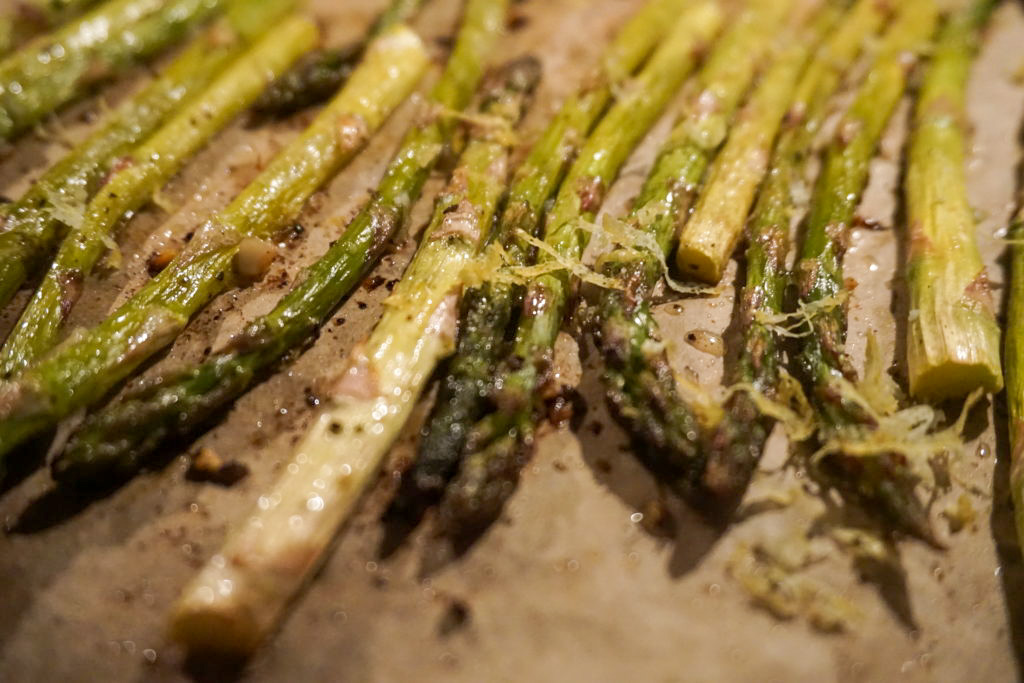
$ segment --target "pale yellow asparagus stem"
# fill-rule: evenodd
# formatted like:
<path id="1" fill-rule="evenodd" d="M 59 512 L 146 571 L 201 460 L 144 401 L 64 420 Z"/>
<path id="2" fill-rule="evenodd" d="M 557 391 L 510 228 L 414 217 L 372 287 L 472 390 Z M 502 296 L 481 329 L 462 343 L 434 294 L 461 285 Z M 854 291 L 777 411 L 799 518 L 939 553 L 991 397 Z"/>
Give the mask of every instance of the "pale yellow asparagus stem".
<path id="1" fill-rule="evenodd" d="M 323 412 L 298 448 L 287 473 L 267 495 L 260 496 L 257 509 L 184 591 L 173 618 L 173 636 L 193 648 L 245 652 L 253 650 L 273 627 L 284 608 L 320 562 L 326 548 L 378 470 L 381 459 L 397 435 L 438 361 L 452 351 L 458 301 L 454 291 L 465 260 L 454 255 L 440 267 L 418 275 L 429 280 L 428 286 L 406 295 L 400 306 L 389 310 L 368 342 L 354 352 L 350 367 L 328 410 Z"/>
<path id="2" fill-rule="evenodd" d="M 222 650 L 252 650 L 273 626 L 284 607 L 318 564 L 324 551 L 376 473 L 381 461 L 403 425 L 437 363 L 453 350 L 460 278 L 474 251 L 468 244 L 434 238 L 421 253 L 387 303 L 386 312 L 369 339 L 355 350 L 329 404 L 298 448 L 286 474 L 268 494 L 260 497 L 257 509 L 186 590 L 175 614 L 174 634 L 184 642 Z"/>
<path id="3" fill-rule="evenodd" d="M 908 276 L 910 303 L 907 353 L 911 394 L 916 398 L 937 400 L 965 396 L 979 388 L 998 393 L 1003 385 L 1000 351 L 1000 332 L 987 274 L 975 236 L 976 222 L 967 194 L 966 147 L 970 135 L 966 109 L 966 91 L 970 68 L 980 40 L 979 34 L 995 4 L 990 0 L 984 0 L 953 16 L 944 26 L 921 89 L 912 133 L 906 182 L 909 253 Z"/>
<path id="4" fill-rule="evenodd" d="M 727 141 L 711 169 L 707 183 L 693 214 L 681 233 L 677 254 L 677 262 L 681 272 L 691 278 L 714 284 L 719 282 L 730 259 L 743 234 L 745 223 L 759 186 L 767 171 L 775 141 L 784 118 L 791 105 L 795 89 L 812 50 L 818 42 L 826 18 L 831 21 L 831 14 L 826 13 L 821 22 L 813 22 L 809 30 L 798 31 L 789 35 L 789 44 L 782 48 L 739 114 Z"/>
<path id="5" fill-rule="evenodd" d="M 173 636 L 192 647 L 248 651 L 255 647 L 275 624 L 282 611 L 318 565 L 335 534 L 378 471 L 380 464 L 408 417 L 438 362 L 453 351 L 459 300 L 467 268 L 487 236 L 507 178 L 507 143 L 485 139 L 471 141 L 447 191 L 440 196 L 424 240 L 398 287 L 385 302 L 385 312 L 369 338 L 355 349 L 338 381 L 330 390 L 325 409 L 295 452 L 295 456 L 271 492 L 259 498 L 257 508 L 186 590 L 174 615 Z"/>

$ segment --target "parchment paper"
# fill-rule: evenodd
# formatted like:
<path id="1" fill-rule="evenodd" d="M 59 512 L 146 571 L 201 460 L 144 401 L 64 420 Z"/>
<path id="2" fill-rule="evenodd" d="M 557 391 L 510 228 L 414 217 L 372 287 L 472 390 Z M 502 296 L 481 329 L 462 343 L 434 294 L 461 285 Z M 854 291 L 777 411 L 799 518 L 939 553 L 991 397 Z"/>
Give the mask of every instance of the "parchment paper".
<path id="1" fill-rule="evenodd" d="M 721 533 L 663 492 L 634 459 L 603 404 L 593 356 L 585 357 L 580 389 L 589 409 L 578 433 L 548 429 L 505 515 L 464 557 L 424 578 L 420 576 L 426 530 L 388 559 L 380 559 L 381 515 L 394 481 L 387 471 L 364 501 L 322 572 L 297 602 L 277 635 L 241 670 L 191 662 L 165 638 L 165 615 L 181 588 L 277 474 L 313 413 L 305 396 L 338 369 L 348 349 L 371 328 L 387 288 L 355 291 L 310 351 L 245 397 L 198 442 L 169 448 L 166 467 L 142 476 L 98 501 L 54 493 L 45 469 L 35 469 L 45 444 L 29 450 L 0 495 L 0 514 L 9 532 L 0 537 L 0 680 L 129 681 L 226 680 L 235 675 L 253 681 L 625 681 L 1006 681 L 1018 679 L 1024 578 L 1005 488 L 1007 451 L 1001 399 L 971 422 L 972 445 L 953 471 L 969 486 L 978 521 L 952 538 L 945 554 L 908 541 L 898 546 L 906 585 L 865 582 L 838 550 L 813 568 L 814 577 L 856 604 L 862 615 L 848 635 L 822 635 L 802 620 L 781 623 L 754 607 L 725 569 L 738 544 L 790 533 L 806 522 L 797 510 L 760 514 Z M 73 323 L 93 324 L 145 280 L 145 258 L 162 242 L 180 240 L 212 210 L 224 205 L 308 119 L 252 129 L 236 123 L 194 161 L 164 194 L 179 209 L 171 216 L 149 207 L 124 230 L 124 267 L 91 278 Z M 970 114 L 977 131 L 970 166 L 970 192 L 981 217 L 979 236 L 995 284 L 1005 280 L 1000 237 L 1013 203 L 1024 90 L 1013 79 L 1022 64 L 1024 17 L 1017 2 L 999 10 L 972 80 Z M 353 164 L 316 198 L 302 220 L 306 236 L 259 286 L 223 296 L 204 311 L 159 365 L 190 361 L 272 306 L 301 268 L 319 255 L 366 198 L 406 127 L 412 108 L 406 105 Z M 518 26 L 496 49 L 496 59 L 532 52 L 544 59 L 546 81 L 524 130 L 526 139 L 537 132 L 640 0 L 528 0 L 514 3 Z M 851 313 L 851 345 L 860 363 L 867 330 L 876 331 L 886 352 L 900 366 L 898 315 L 903 309 L 896 194 L 908 107 L 901 108 L 875 167 L 862 215 L 879 219 L 884 229 L 854 232 L 847 273 L 858 280 Z M 729 326 L 735 267 L 720 298 L 666 303 L 660 316 L 676 368 L 713 387 L 721 383 L 722 361 L 684 343 L 693 328 L 722 332 Z M 0 193 L 15 197 L 62 149 L 58 137 L 82 139 L 96 100 L 74 107 L 48 128 L 51 140 L 28 139 L 0 164 Z M 186 454 L 201 444 L 248 465 L 252 474 L 231 489 L 185 480 Z M 335 44 L 359 36 L 383 2 L 310 2 Z M 605 208 L 616 216 L 625 211 L 669 126 L 666 118 L 631 160 Z M 459 2 L 433 0 L 416 24 L 432 42 L 452 33 Z M 377 271 L 387 278 L 398 277 L 414 246 L 408 234 Z M 652 531 L 637 518 L 661 500 L 671 519 Z M 750 500 L 795 484 L 776 474 L 756 483 Z M 763 467 L 778 467 L 787 449 L 784 438 L 774 437 Z M 415 229 L 421 228 L 440 180 L 433 180 L 416 212 Z M 413 423 L 393 452 L 398 461 L 412 454 Z M 5 331 L 28 296 L 27 290 L 0 320 Z M 127 91 L 121 83 L 100 93 L 112 104 Z"/>

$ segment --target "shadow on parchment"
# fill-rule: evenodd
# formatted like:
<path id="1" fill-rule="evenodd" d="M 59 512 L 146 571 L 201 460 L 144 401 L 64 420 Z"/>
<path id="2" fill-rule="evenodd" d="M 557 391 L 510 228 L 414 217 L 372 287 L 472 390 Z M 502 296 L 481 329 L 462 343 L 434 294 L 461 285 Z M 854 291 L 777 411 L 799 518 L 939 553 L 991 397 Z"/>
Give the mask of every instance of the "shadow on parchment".
<path id="1" fill-rule="evenodd" d="M 3 474 L 0 478 L 0 497 L 17 487 L 27 479 L 44 464 L 45 456 L 52 438 L 52 433 L 31 440 L 15 449 L 12 453 L 4 458 L 4 469 Z"/>
<path id="2" fill-rule="evenodd" d="M 1020 678 L 1024 678 L 1024 601 L 1024 562 L 1015 524 L 1013 504 L 1009 488 L 1010 474 L 1010 448 L 1004 403 L 1000 400 L 995 404 L 996 421 L 996 465 L 993 472 L 992 490 L 993 494 L 991 515 L 989 524 L 1000 567 L 1000 580 L 1008 613 L 1007 619 L 1010 630 L 1010 638 Z"/>
<path id="3" fill-rule="evenodd" d="M 121 488 L 119 484 L 101 489 L 86 491 L 74 490 L 59 486 L 50 489 L 31 501 L 7 529 L 7 533 L 18 535 L 38 534 L 50 530 L 80 514 L 94 503 L 107 498 Z"/>
<path id="4" fill-rule="evenodd" d="M 153 498 L 161 484 L 155 477 L 144 477 L 135 484 L 135 494 L 108 500 L 117 487 L 101 492 L 74 493 L 64 489 L 51 488 L 29 503 L 5 531 L 11 537 L 23 536 L 19 544 L 24 544 L 21 552 L 0 554 L 0 576 L 23 576 L 31 579 L 8 582 L 1 587 L 0 599 L 8 617 L 0 620 L 0 643 L 16 632 L 22 617 L 30 614 L 33 603 L 44 591 L 75 559 L 87 547 L 101 547 L 118 545 L 165 510 L 163 502 L 153 506 Z"/>
<path id="5" fill-rule="evenodd" d="M 886 556 L 853 555 L 851 567 L 862 582 L 871 585 L 891 613 L 910 635 L 920 631 L 915 617 L 906 572 L 900 553 L 900 537 L 886 533 L 877 520 L 856 505 L 840 504 L 825 494 L 820 497 L 827 510 L 813 523 L 811 535 L 827 534 L 829 529 L 842 528 L 861 529 L 884 540 Z"/>
<path id="6" fill-rule="evenodd" d="M 657 482 L 633 455 L 624 435 L 611 417 L 606 406 L 598 368 L 587 362 L 578 394 L 570 399 L 573 404 L 572 429 L 580 441 L 582 457 L 599 483 L 620 498 L 627 507 L 642 512 L 647 520 L 642 526 L 651 536 L 665 543 L 674 542 L 674 552 L 668 563 L 670 576 L 681 577 L 696 568 L 722 535 L 727 527 L 709 522 Z M 398 510 L 393 499 L 381 518 L 383 533 L 376 553 L 381 560 L 392 557 L 426 526 L 437 526 L 436 509 L 417 509 L 412 516 Z M 441 531 L 428 543 L 422 558 L 421 574 L 427 576 L 469 553 L 495 523 L 502 523 L 499 516 L 486 524 L 457 536 L 446 536 Z"/>
<path id="7" fill-rule="evenodd" d="M 250 660 L 248 657 L 230 657 L 223 655 L 211 655 L 191 653 L 185 659 L 182 667 L 186 676 L 197 683 L 230 683 L 241 679 Z"/>
<path id="8" fill-rule="evenodd" d="M 1014 507 L 1009 485 L 1012 455 L 1009 432 L 1006 396 L 1002 395 L 996 398 L 993 412 L 994 416 L 996 440 L 995 450 L 996 464 L 993 472 L 992 493 L 992 509 L 989 524 L 1001 571 L 1000 580 L 1004 595 L 1011 640 L 1019 677 L 1024 680 L 1024 604 L 1021 600 L 1024 595 L 1024 563 L 1014 517 Z M 1000 310 L 1004 312 L 999 321 L 1002 331 L 1006 329 L 1005 313 L 1008 309 L 1011 276 L 1010 249 L 999 260 L 1004 272 L 1003 282 L 1008 284 L 1001 289 L 1002 304 Z M 1017 196 L 1024 192 L 1024 159 L 1017 166 Z M 1018 131 L 1018 142 L 1024 142 L 1024 127 Z M 1014 215 L 1020 210 L 1019 206 L 1014 208 Z"/>
<path id="9" fill-rule="evenodd" d="M 589 416 L 576 434 L 581 444 L 582 457 L 598 482 L 621 500 L 626 506 L 647 516 L 654 515 L 653 523 L 641 525 L 651 536 L 665 543 L 673 542 L 673 553 L 667 566 L 671 577 L 679 578 L 696 569 L 721 538 L 728 527 L 708 520 L 659 483 L 635 456 L 627 437 L 609 412 L 604 396 L 604 388 L 600 378 L 600 368 L 596 353 L 590 353 L 591 362 L 586 362 L 580 390 L 589 407 Z"/>

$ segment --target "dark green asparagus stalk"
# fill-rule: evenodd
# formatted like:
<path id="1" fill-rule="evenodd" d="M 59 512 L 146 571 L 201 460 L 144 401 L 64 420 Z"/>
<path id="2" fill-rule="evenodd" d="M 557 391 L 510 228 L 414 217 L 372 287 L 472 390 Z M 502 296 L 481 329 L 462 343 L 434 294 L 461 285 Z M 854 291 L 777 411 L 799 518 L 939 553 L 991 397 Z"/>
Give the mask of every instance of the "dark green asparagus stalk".
<path id="1" fill-rule="evenodd" d="M 512 353 L 498 371 L 495 386 L 497 410 L 479 421 L 467 441 L 467 455 L 456 478 L 446 489 L 439 511 L 441 531 L 453 541 L 472 536 L 493 521 L 516 486 L 522 463 L 532 449 L 536 419 L 547 392 L 553 349 L 570 296 L 571 276 L 554 258 L 579 262 L 589 236 L 580 227 L 580 222 L 593 220 L 622 164 L 659 116 L 695 64 L 700 50 L 716 35 L 724 17 L 716 3 L 698 3 L 686 11 L 634 81 L 599 124 L 568 173 L 546 222 L 545 244 L 551 251 L 541 253 L 540 262 L 553 265 L 556 269 L 531 280 L 527 287 Z"/>
<path id="2" fill-rule="evenodd" d="M 385 173 L 374 196 L 325 255 L 310 267 L 298 286 L 289 293 L 272 312 L 249 325 L 232 344 L 197 367 L 145 383 L 88 418 L 53 467 L 54 476 L 60 481 L 79 485 L 101 484 L 133 474 L 145 461 L 145 457 L 170 436 L 186 436 L 242 394 L 287 353 L 303 345 L 379 258 L 408 216 L 432 170 L 451 141 L 454 126 L 450 116 L 441 115 L 409 132 Z M 506 0 L 472 0 L 469 4 L 449 63 L 426 106 L 430 111 L 460 111 L 469 104 L 481 78 L 489 48 L 501 33 L 507 8 Z"/>
<path id="3" fill-rule="evenodd" d="M 700 87 L 678 121 L 635 202 L 629 224 L 650 236 L 661 254 L 629 248 L 609 252 L 600 260 L 601 273 L 622 283 L 624 290 L 600 289 L 592 301 L 596 315 L 592 321 L 596 345 L 605 360 L 603 379 L 612 410 L 641 446 L 639 453 L 646 465 L 666 480 L 682 484 L 694 476 L 700 457 L 697 437 L 701 428 L 697 415 L 680 395 L 663 346 L 658 337 L 651 304 L 651 295 L 662 275 L 662 266 L 679 224 L 687 218 L 706 171 L 725 140 L 729 124 L 775 39 L 775 34 L 790 6 L 776 2 L 767 17 L 764 9 L 749 9 L 719 41 L 699 76 Z"/>
<path id="4" fill-rule="evenodd" d="M 272 17 L 277 6 L 279 15 L 292 8 L 294 1 L 274 0 L 257 14 L 246 0 L 233 0 L 228 17 L 205 33 L 153 82 L 116 111 L 98 130 L 51 168 L 18 200 L 0 208 L 0 307 L 5 306 L 27 279 L 34 276 L 43 265 L 67 227 L 76 220 L 118 160 L 165 122 L 181 104 L 207 85 L 220 69 L 266 26 L 266 20 L 254 23 L 248 15 Z"/>
<path id="5" fill-rule="evenodd" d="M 0 376 L 11 377 L 53 347 L 68 315 L 81 293 L 82 283 L 106 249 L 117 226 L 147 202 L 180 168 L 259 94 L 273 74 L 281 73 L 310 46 L 306 21 L 298 17 L 281 21 L 282 10 L 292 6 L 291 0 L 266 0 L 258 4 L 246 3 L 246 26 L 265 30 L 274 25 L 273 35 L 265 36 L 218 74 L 219 60 L 208 56 L 222 53 L 236 56 L 248 43 L 226 18 L 212 29 L 216 44 L 211 46 L 209 37 L 190 49 L 171 67 L 171 76 L 162 78 L 180 91 L 181 73 L 211 70 L 206 77 L 217 77 L 209 87 L 182 103 L 180 110 L 146 141 L 118 160 L 118 166 L 94 199 L 81 210 L 80 223 L 73 227 L 0 353 Z"/>
<path id="6" fill-rule="evenodd" d="M 1012 499 L 1018 538 L 1024 540 L 1024 195 L 1020 197 L 1021 205 L 1013 221 L 1009 235 L 1013 241 L 1010 248 L 1011 275 L 1005 347 L 1007 405 L 1009 414 L 1008 424 L 1011 453 L 1009 472 L 1009 485 Z"/>
<path id="7" fill-rule="evenodd" d="M 484 415 L 497 363 L 507 349 L 506 334 L 522 289 L 507 283 L 489 282 L 464 294 L 457 352 L 447 368 L 433 410 L 424 430 L 417 459 L 410 471 L 403 476 L 402 486 L 389 515 L 415 522 L 426 507 L 438 501 L 462 457 L 470 426 Z M 502 246 L 511 265 L 525 265 L 530 252 L 519 238 L 519 233 L 536 234 L 541 224 L 545 204 L 550 200 L 585 140 L 612 100 L 612 85 L 633 73 L 655 48 L 686 3 L 675 0 L 654 0 L 638 12 L 610 45 L 596 74 L 586 80 L 586 87 L 567 101 L 538 140 L 513 179 L 506 206 L 491 241 Z"/>
<path id="8" fill-rule="evenodd" d="M 229 206 L 206 223 L 183 253 L 102 323 L 71 340 L 14 379 L 0 384 L 0 454 L 9 453 L 16 445 L 50 427 L 73 412 L 91 406 L 156 353 L 172 342 L 201 308 L 227 289 L 259 278 L 273 260 L 273 249 L 264 241 L 300 212 L 309 197 L 358 153 L 370 135 L 412 91 L 429 62 L 422 41 L 409 28 L 398 26 L 379 37 L 367 51 L 362 64 L 339 94 L 300 137 L 291 143 Z M 316 27 L 309 21 L 304 40 L 316 41 Z"/>
<path id="9" fill-rule="evenodd" d="M 391 4 L 376 20 L 367 36 L 356 43 L 334 48 L 323 48 L 312 52 L 271 85 L 252 108 L 256 116 L 282 118 L 323 102 L 330 98 L 343 84 L 357 64 L 367 44 L 381 33 L 395 24 L 408 21 L 419 9 L 426 0 L 392 0 Z"/>
<path id="10" fill-rule="evenodd" d="M 0 141 L 11 140 L 81 94 L 93 83 L 114 75 L 180 41 L 187 32 L 225 6 L 225 0 L 110 0 L 91 12 L 51 34 L 39 37 L 22 49 L 0 61 Z"/>
<path id="11" fill-rule="evenodd" d="M 843 75 L 851 66 L 869 38 L 877 32 L 888 12 L 887 7 L 876 0 L 859 0 L 818 52 L 802 78 L 791 106 L 786 129 L 778 142 L 771 168 L 763 184 L 755 210 L 747 226 L 746 281 L 740 296 L 738 322 L 744 334 L 738 361 L 731 374 L 732 383 L 743 384 L 773 399 L 780 380 L 780 340 L 761 315 L 782 314 L 785 291 L 791 279 L 785 261 L 790 249 L 790 226 L 798 208 L 794 195 L 795 186 L 801 182 L 812 155 L 815 139 L 827 115 L 829 102 L 837 91 Z M 758 462 L 774 422 L 763 417 L 749 394 L 743 390 L 728 400 L 724 418 L 716 428 L 710 441 L 702 488 L 719 506 L 728 507 L 741 497 Z"/>
<path id="12" fill-rule="evenodd" d="M 13 0 L 13 7 L 0 12 L 0 58 L 6 54 L 18 44 L 40 33 L 51 29 L 79 15 L 99 2 L 99 0 Z"/>
<path id="13" fill-rule="evenodd" d="M 809 220 L 796 275 L 802 305 L 831 300 L 839 305 L 826 306 L 810 315 L 811 334 L 803 338 L 796 365 L 812 391 L 812 398 L 826 426 L 824 431 L 875 427 L 874 419 L 844 390 L 855 378 L 855 372 L 845 352 L 846 310 L 840 299 L 846 287 L 843 276 L 843 258 L 849 231 L 854 222 L 856 209 L 868 180 L 869 165 L 885 127 L 906 88 L 912 59 L 926 50 L 938 18 L 934 0 L 906 0 L 900 6 L 866 78 L 829 147 L 823 169 L 815 189 Z M 925 510 L 913 492 L 916 483 L 901 454 L 894 453 L 868 458 L 832 456 L 823 464 L 836 484 L 848 494 L 865 500 L 903 529 L 926 540 L 935 541 Z"/>

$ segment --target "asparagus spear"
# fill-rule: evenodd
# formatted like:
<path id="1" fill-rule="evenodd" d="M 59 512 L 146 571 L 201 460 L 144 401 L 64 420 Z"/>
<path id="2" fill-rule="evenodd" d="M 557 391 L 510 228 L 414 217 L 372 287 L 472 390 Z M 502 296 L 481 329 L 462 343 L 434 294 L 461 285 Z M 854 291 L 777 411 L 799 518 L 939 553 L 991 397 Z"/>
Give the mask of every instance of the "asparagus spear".
<path id="1" fill-rule="evenodd" d="M 465 272 L 488 233 L 507 178 L 508 143 L 476 129 L 447 188 L 438 199 L 431 223 L 403 279 L 386 303 L 384 315 L 368 339 L 357 347 L 332 391 L 328 406 L 298 447 L 293 462 L 268 497 L 261 497 L 258 508 L 186 589 L 174 615 L 172 636 L 193 648 L 251 651 L 271 629 L 288 603 L 320 564 L 332 539 L 374 475 L 439 360 L 451 350 L 459 296 Z M 511 124 L 518 121 L 539 73 L 538 62 L 528 59 L 513 63 L 491 88 L 481 111 Z M 227 581 L 232 587 L 229 592 L 218 589 Z"/>
<path id="2" fill-rule="evenodd" d="M 444 492 L 439 512 L 442 531 L 456 543 L 479 532 L 496 518 L 517 484 L 520 467 L 533 444 L 534 422 L 546 390 L 553 349 L 569 297 L 570 274 L 561 268 L 529 281 L 514 344 L 508 359 L 499 368 L 494 386 L 497 410 L 478 421 L 467 443 L 467 453 L 457 476 Z M 588 237 L 579 227 L 580 220 L 592 220 L 622 164 L 655 121 L 696 62 L 697 49 L 712 39 L 722 23 L 723 15 L 715 3 L 698 3 L 686 11 L 634 81 L 594 131 L 564 181 L 546 222 L 545 245 L 552 251 L 541 254 L 541 263 L 552 263 L 552 253 L 569 260 L 580 259 Z"/>
<path id="3" fill-rule="evenodd" d="M 934 0 L 913 0 L 902 3 L 880 47 L 878 55 L 832 141 L 815 192 L 796 274 L 801 303 L 808 304 L 838 298 L 845 288 L 841 264 L 849 230 L 854 221 L 856 208 L 868 179 L 869 165 L 881 135 L 907 85 L 910 61 L 926 48 L 938 19 Z M 828 430 L 874 427 L 874 420 L 841 387 L 856 376 L 845 350 L 846 314 L 844 306 L 822 307 L 808 315 L 812 334 L 804 338 L 796 362 L 807 383 L 813 387 L 813 398 Z M 869 500 L 904 530 L 934 542 L 926 513 L 913 492 L 915 482 L 901 454 L 893 453 L 871 458 L 833 457 L 826 462 L 835 483 L 853 496 Z"/>
<path id="4" fill-rule="evenodd" d="M 761 12 L 749 12 L 721 40 L 700 74 L 700 88 L 681 116 L 660 154 L 635 204 L 629 223 L 652 238 L 661 254 L 629 248 L 612 251 L 600 259 L 602 273 L 623 283 L 626 290 L 602 289 L 595 298 L 593 326 L 596 344 L 606 362 L 603 377 L 610 405 L 616 415 L 643 446 L 639 454 L 646 464 L 666 479 L 684 486 L 700 469 L 701 455 L 696 437 L 700 430 L 698 416 L 680 395 L 665 350 L 658 337 L 650 299 L 662 273 L 662 259 L 667 256 L 678 224 L 686 219 L 710 164 L 724 140 L 729 123 L 775 38 L 775 29 L 789 7 L 785 4 L 774 5 L 782 12 L 767 22 Z"/>
<path id="5" fill-rule="evenodd" d="M 13 380 L 0 383 L 0 455 L 8 453 L 19 443 L 51 426 L 74 411 L 91 406 L 150 357 L 173 341 L 197 311 L 219 294 L 242 281 L 261 276 L 260 266 L 269 266 L 270 247 L 261 241 L 298 214 L 308 198 L 359 151 L 368 137 L 407 96 L 423 73 L 428 61 L 422 41 L 408 28 L 399 26 L 381 36 L 368 50 L 364 61 L 341 92 L 304 133 L 276 157 L 264 171 L 227 208 L 206 223 L 183 253 L 102 323 L 64 345 Z M 316 39 L 316 27 L 309 22 L 303 42 L 310 43 Z M 281 50 L 293 49 L 279 42 Z"/>
<path id="6" fill-rule="evenodd" d="M 0 142 L 13 139 L 80 94 L 90 85 L 105 77 L 113 75 L 179 41 L 185 33 L 224 7 L 225 0 L 110 0 L 91 12 L 51 34 L 39 37 L 24 48 L 0 61 Z"/>
<path id="7" fill-rule="evenodd" d="M 14 5 L 0 14 L 0 56 L 6 54 L 18 43 L 64 22 L 82 13 L 96 4 L 99 0 L 14 0 Z"/>
<path id="8" fill-rule="evenodd" d="M 1013 222 L 1009 236 L 1013 241 L 1010 248 L 1011 275 L 1005 347 L 1007 400 L 1009 415 L 1009 430 L 1011 457 L 1009 472 L 1010 486 L 1018 537 L 1024 540 L 1024 200 Z"/>
<path id="9" fill-rule="evenodd" d="M 262 94 L 253 107 L 255 114 L 265 117 L 284 117 L 327 100 L 339 89 L 355 67 L 367 44 L 378 35 L 395 24 L 407 21 L 419 10 L 425 0 L 393 0 L 388 8 L 377 18 L 368 35 L 358 42 L 336 48 L 323 48 L 313 51 L 277 80 Z"/>
<path id="10" fill-rule="evenodd" d="M 305 342 L 377 260 L 406 220 L 428 177 L 451 140 L 453 129 L 451 118 L 440 114 L 410 131 L 387 169 L 374 197 L 349 224 L 344 234 L 308 272 L 272 312 L 248 326 L 238 340 L 197 367 L 150 381 L 88 418 L 53 467 L 55 478 L 75 485 L 108 484 L 112 475 L 123 477 L 134 473 L 152 450 L 170 435 L 187 435 L 222 407 L 244 393 L 260 376 L 290 350 Z M 504 0 L 474 0 L 467 7 L 463 25 L 447 67 L 426 105 L 432 112 L 459 111 L 467 107 L 480 81 L 486 54 L 503 27 L 507 6 Z"/>
<path id="11" fill-rule="evenodd" d="M 418 457 L 411 470 L 403 476 L 401 488 L 388 515 L 406 522 L 416 522 L 425 508 L 438 501 L 461 459 L 470 426 L 483 415 L 498 361 L 506 350 L 505 336 L 522 289 L 507 283 L 489 282 L 468 291 L 464 297 L 456 354 L 448 366 L 420 444 Z M 612 97 L 612 84 L 633 73 L 661 40 L 686 3 L 675 0 L 655 0 L 647 4 L 629 22 L 610 45 L 596 73 L 585 79 L 585 87 L 562 106 L 513 177 L 506 206 L 491 241 L 502 246 L 511 265 L 525 265 L 530 251 L 517 235 L 537 233 L 545 205 L 551 198 L 593 126 L 600 119 Z"/>
<path id="12" fill-rule="evenodd" d="M 739 322 L 743 337 L 739 358 L 731 374 L 734 384 L 745 384 L 767 396 L 774 397 L 780 380 L 780 339 L 757 313 L 776 314 L 782 313 L 785 293 L 789 280 L 785 259 L 790 249 L 790 229 L 797 207 L 793 189 L 806 174 L 806 165 L 811 159 L 815 139 L 827 115 L 829 102 L 838 89 L 842 76 L 851 66 L 869 37 L 874 35 L 888 14 L 887 6 L 874 0 L 860 0 L 841 21 L 833 34 L 821 47 L 808 67 L 796 91 L 785 128 L 777 145 L 771 169 L 765 178 L 754 212 L 747 226 L 746 281 L 739 299 Z M 703 493 L 710 493 L 715 503 L 729 505 L 741 497 L 758 462 L 772 426 L 771 421 L 763 417 L 749 394 L 740 391 L 727 402 L 724 416 L 710 439 L 705 470 L 701 482 Z"/>
<path id="13" fill-rule="evenodd" d="M 966 140 L 969 136 L 966 114 L 966 90 L 970 66 L 978 48 L 980 33 L 998 2 L 993 0 L 973 1 L 967 8 L 952 15 L 942 29 L 919 96 L 910 147 L 906 187 L 909 252 L 908 273 L 910 308 L 907 348 L 911 394 L 918 398 L 935 399 L 962 397 L 979 388 L 998 393 L 1003 385 L 1000 352 L 1000 335 L 987 275 L 975 237 L 975 219 L 967 197 L 965 172 Z"/>
<path id="14" fill-rule="evenodd" d="M 64 221 L 75 222 L 79 212 L 96 191 L 117 160 L 154 131 L 187 99 L 206 86 L 222 67 L 265 27 L 265 23 L 248 19 L 248 15 L 273 17 L 273 8 L 279 8 L 278 15 L 291 8 L 293 1 L 273 0 L 258 12 L 244 0 L 234 0 L 230 6 L 229 16 L 200 37 L 151 84 L 129 100 L 89 137 L 49 170 L 17 201 L 0 208 L 0 307 L 5 306 L 25 281 L 36 273 L 61 236 Z"/>
<path id="15" fill-rule="evenodd" d="M 66 316 L 81 294 L 82 283 L 104 251 L 111 234 L 124 218 L 132 215 L 219 131 L 254 100 L 274 75 L 282 73 L 313 43 L 306 20 L 294 17 L 276 25 L 272 35 L 267 35 L 225 69 L 203 93 L 194 97 L 152 136 L 118 162 L 123 169 L 115 173 L 85 210 L 83 221 L 65 239 L 53 263 L 0 353 L 0 376 L 12 377 L 54 346 Z M 288 2 L 264 2 L 248 6 L 249 13 L 258 15 L 266 29 L 280 17 L 280 6 L 292 4 Z M 208 66 L 204 56 L 190 52 L 191 58 L 203 68 Z M 241 37 L 228 38 L 241 47 Z"/>
<path id="16" fill-rule="evenodd" d="M 791 33 L 783 39 L 785 44 L 738 117 L 729 138 L 709 172 L 709 177 L 692 216 L 686 223 L 680 235 L 676 256 L 680 271 L 692 278 L 711 284 L 718 284 L 742 235 L 748 214 L 769 163 L 776 138 L 811 49 L 825 29 L 834 19 L 831 13 L 824 13 L 820 22 L 813 22 L 809 28 Z"/>

